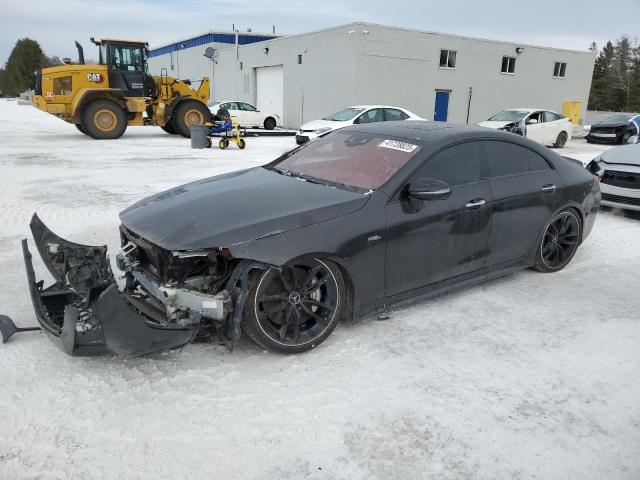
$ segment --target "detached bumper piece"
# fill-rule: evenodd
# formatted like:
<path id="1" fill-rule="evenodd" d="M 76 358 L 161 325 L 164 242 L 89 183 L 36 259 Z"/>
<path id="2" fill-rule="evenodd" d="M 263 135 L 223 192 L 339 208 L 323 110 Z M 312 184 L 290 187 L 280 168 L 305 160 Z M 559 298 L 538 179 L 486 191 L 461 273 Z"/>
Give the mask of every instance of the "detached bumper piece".
<path id="1" fill-rule="evenodd" d="M 198 332 L 198 325 L 182 326 L 167 325 L 162 312 L 139 297 L 119 292 L 109 264 L 106 246 L 90 246 L 72 243 L 59 237 L 49 230 L 35 214 L 30 225 L 36 246 L 45 265 L 55 279 L 55 284 L 43 289 L 43 281 L 36 281 L 31 255 L 26 238 L 22 242 L 23 252 L 29 287 L 36 317 L 42 328 L 66 353 L 75 356 L 89 356 L 113 353 L 124 355 L 140 355 L 178 348 L 190 342 Z"/>

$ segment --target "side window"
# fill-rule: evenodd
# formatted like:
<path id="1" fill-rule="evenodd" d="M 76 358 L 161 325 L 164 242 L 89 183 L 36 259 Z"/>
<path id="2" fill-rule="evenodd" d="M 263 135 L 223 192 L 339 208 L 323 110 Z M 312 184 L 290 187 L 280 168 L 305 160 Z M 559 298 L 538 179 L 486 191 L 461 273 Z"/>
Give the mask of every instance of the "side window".
<path id="1" fill-rule="evenodd" d="M 228 111 L 229 110 L 238 110 L 238 104 L 235 102 L 228 102 L 230 103 L 226 103 L 225 105 Z"/>
<path id="2" fill-rule="evenodd" d="M 489 171 L 492 178 L 526 173 L 532 171 L 549 170 L 550 166 L 543 157 L 529 149 L 512 143 L 499 141 L 485 141 L 483 142 L 487 155 Z"/>
<path id="3" fill-rule="evenodd" d="M 256 108 L 249 104 L 245 103 L 238 103 L 239 109 L 245 111 L 250 111 L 254 112 L 257 111 Z"/>
<path id="4" fill-rule="evenodd" d="M 363 114 L 359 117 L 357 119 L 355 123 L 361 124 L 364 123 L 380 122 L 383 121 L 383 109 L 371 109 Z"/>
<path id="5" fill-rule="evenodd" d="M 544 117 L 543 112 L 539 111 L 533 113 L 529 115 L 526 122 L 527 124 L 542 123 L 544 122 Z M 532 120 L 536 120 L 533 123 Z"/>
<path id="6" fill-rule="evenodd" d="M 451 186 L 463 185 L 475 182 L 480 180 L 480 156 L 478 150 L 477 142 L 468 142 L 449 147 L 438 153 L 430 159 L 411 176 L 414 178 L 427 177 L 445 181 Z"/>
<path id="7" fill-rule="evenodd" d="M 560 120 L 560 119 L 564 118 L 562 116 L 556 113 L 547 111 L 545 113 L 545 117 L 547 122 Z"/>
<path id="8" fill-rule="evenodd" d="M 409 116 L 405 113 L 400 110 L 396 109 L 385 109 L 384 112 L 385 117 L 385 121 L 398 121 L 407 119 Z"/>

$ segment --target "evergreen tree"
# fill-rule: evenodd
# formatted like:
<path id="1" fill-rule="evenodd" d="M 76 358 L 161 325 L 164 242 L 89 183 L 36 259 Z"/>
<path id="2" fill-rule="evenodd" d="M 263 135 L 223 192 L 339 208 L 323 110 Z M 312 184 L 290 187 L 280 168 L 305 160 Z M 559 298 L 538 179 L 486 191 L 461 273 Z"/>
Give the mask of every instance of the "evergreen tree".
<path id="1" fill-rule="evenodd" d="M 34 72 L 38 69 L 46 65 L 48 60 L 37 41 L 25 38 L 18 41 L 12 51 L 6 64 L 2 88 L 4 96 L 16 96 L 27 89 L 35 87 L 35 77 Z"/>

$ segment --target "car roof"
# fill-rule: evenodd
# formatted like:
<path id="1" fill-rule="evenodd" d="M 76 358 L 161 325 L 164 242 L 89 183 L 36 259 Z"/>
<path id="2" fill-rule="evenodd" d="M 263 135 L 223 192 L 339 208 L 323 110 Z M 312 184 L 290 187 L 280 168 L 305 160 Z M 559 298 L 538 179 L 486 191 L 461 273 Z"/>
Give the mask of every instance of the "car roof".
<path id="1" fill-rule="evenodd" d="M 468 134 L 475 137 L 480 136 L 501 136 L 504 132 L 496 131 L 482 127 L 473 125 L 449 123 L 445 122 L 437 122 L 422 120 L 406 120 L 400 121 L 375 122 L 344 127 L 339 131 L 348 131 L 355 130 L 367 133 L 386 135 L 417 141 L 427 141 L 431 140 L 435 137 L 444 138 L 450 136 Z M 429 138 L 424 138 L 427 133 Z"/>
<path id="2" fill-rule="evenodd" d="M 513 108 L 505 110 L 503 111 L 523 111 L 530 112 L 543 111 L 547 111 L 553 113 L 558 113 L 554 111 L 549 109 L 543 108 L 536 108 L 524 107 L 522 108 Z"/>
<path id="3" fill-rule="evenodd" d="M 402 107 L 393 106 L 387 105 L 377 105 L 374 104 L 370 105 L 354 105 L 344 108 L 361 108 L 365 109 L 376 108 L 392 108 L 396 109 L 407 110 L 406 108 Z"/>

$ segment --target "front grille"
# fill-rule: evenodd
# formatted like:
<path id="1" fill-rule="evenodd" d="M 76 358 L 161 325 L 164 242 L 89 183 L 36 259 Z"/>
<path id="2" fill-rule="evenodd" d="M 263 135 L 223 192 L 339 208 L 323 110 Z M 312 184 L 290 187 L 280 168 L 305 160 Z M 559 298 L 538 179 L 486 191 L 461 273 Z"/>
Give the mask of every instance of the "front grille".
<path id="1" fill-rule="evenodd" d="M 597 127 L 592 127 L 591 129 L 591 133 L 611 134 L 615 134 L 617 129 L 613 128 Z"/>
<path id="2" fill-rule="evenodd" d="M 640 206 L 640 198 L 627 197 L 616 195 L 609 194 L 605 193 L 601 193 L 601 200 L 624 204 Z"/>
<path id="3" fill-rule="evenodd" d="M 640 173 L 636 173 L 616 171 L 606 170 L 601 179 L 601 183 L 621 188 L 640 189 Z"/>

